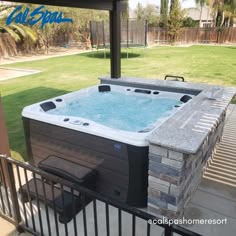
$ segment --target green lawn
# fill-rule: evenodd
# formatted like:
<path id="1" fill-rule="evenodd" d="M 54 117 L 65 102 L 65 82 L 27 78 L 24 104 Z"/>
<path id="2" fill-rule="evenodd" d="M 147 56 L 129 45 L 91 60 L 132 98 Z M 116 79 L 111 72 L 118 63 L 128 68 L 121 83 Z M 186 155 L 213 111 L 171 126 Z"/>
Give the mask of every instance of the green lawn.
<path id="1" fill-rule="evenodd" d="M 27 68 L 41 70 L 42 73 L 18 78 L 6 81 L 0 82 L 0 91 L 3 97 L 4 108 L 9 132 L 11 149 L 13 157 L 20 159 L 25 158 L 25 149 L 24 138 L 21 119 L 21 111 L 24 106 L 72 91 L 98 83 L 97 77 L 105 74 L 109 74 L 109 59 L 103 59 L 103 53 L 94 55 L 90 54 L 83 54 L 30 62 L 20 63 L 10 65 L 9 67 Z M 147 49 L 144 54 L 143 49 L 134 49 L 129 59 L 126 59 L 126 54 L 124 53 L 122 61 L 122 75 L 150 78 L 163 78 L 165 74 L 171 74 L 184 76 L 187 81 L 196 82 L 203 82 L 222 85 L 236 86 L 236 47 L 196 46 L 190 47 L 158 47 Z"/>

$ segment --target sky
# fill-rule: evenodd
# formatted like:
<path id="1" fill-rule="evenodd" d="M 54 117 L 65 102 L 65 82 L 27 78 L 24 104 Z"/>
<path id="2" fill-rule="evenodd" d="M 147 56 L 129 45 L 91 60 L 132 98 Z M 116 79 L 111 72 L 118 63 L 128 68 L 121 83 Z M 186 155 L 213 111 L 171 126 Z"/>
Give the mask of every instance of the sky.
<path id="1" fill-rule="evenodd" d="M 150 4 L 160 5 L 160 0 L 129 0 L 129 5 L 131 9 L 134 9 L 137 5 L 139 1 L 142 5 L 145 5 L 149 3 Z M 184 8 L 193 7 L 195 6 L 195 0 L 181 0 L 182 4 L 182 5 Z"/>

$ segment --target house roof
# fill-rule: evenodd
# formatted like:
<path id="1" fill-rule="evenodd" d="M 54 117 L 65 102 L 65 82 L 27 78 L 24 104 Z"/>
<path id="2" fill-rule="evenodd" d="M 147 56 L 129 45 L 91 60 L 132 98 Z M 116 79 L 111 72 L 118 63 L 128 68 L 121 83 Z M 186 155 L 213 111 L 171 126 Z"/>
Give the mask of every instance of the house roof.
<path id="1" fill-rule="evenodd" d="M 187 16 L 192 18 L 194 20 L 200 20 L 200 10 L 201 12 L 200 8 L 188 8 L 187 11 Z M 202 10 L 202 21 L 206 21 L 207 19 L 209 20 L 213 20 L 212 13 L 211 9 L 210 9 L 207 7 L 203 7 Z"/>

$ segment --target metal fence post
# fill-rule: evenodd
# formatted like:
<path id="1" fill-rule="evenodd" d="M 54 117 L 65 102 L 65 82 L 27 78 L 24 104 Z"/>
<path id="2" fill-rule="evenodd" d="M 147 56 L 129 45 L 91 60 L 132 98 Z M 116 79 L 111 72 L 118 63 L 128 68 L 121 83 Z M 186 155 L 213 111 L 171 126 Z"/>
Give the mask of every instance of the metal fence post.
<path id="1" fill-rule="evenodd" d="M 15 182 L 15 179 L 13 169 L 13 164 L 9 162 L 7 162 L 7 168 L 9 179 L 9 187 L 12 204 L 14 215 L 13 213 L 14 223 L 16 228 L 19 232 L 23 232 L 24 231 L 21 227 L 20 225 L 21 221 L 21 217 L 20 210 L 17 193 Z"/>
<path id="2" fill-rule="evenodd" d="M 165 229 L 164 236 L 173 236 L 173 233 L 172 226 L 167 224 L 166 226 L 165 224 Z"/>

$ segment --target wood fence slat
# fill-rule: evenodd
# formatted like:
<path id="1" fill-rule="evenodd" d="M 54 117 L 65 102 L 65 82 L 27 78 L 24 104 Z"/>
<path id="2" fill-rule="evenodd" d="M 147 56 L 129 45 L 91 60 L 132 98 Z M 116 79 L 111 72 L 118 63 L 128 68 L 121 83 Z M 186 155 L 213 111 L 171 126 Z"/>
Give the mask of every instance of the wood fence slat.
<path id="1" fill-rule="evenodd" d="M 231 27 L 217 28 L 213 27 L 211 28 L 182 28 L 176 42 L 179 43 L 221 43 L 219 44 L 228 43 L 236 43 L 236 27 Z M 170 37 L 168 34 L 168 30 L 163 28 L 155 27 L 149 27 L 148 32 L 148 43 L 149 45 L 157 43 L 163 44 L 164 43 L 169 43 L 170 41 Z"/>

